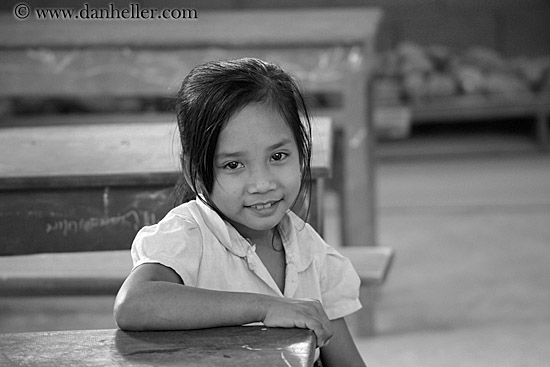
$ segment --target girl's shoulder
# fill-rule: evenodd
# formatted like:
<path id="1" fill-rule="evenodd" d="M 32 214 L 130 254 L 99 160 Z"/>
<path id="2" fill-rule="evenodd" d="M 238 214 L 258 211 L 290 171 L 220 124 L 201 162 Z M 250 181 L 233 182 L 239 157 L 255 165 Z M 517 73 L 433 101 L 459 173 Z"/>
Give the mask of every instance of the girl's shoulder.
<path id="1" fill-rule="evenodd" d="M 204 238 L 202 229 L 194 214 L 195 210 L 193 203 L 186 203 L 170 210 L 158 223 L 144 227 L 137 233 L 132 244 L 131 253 L 135 267 L 143 263 L 159 263 L 176 271 L 186 283 L 193 284 L 194 278 L 189 274 L 195 274 L 185 269 L 193 269 L 197 267 L 203 254 Z"/>
<path id="2" fill-rule="evenodd" d="M 199 211 L 199 203 L 195 200 L 190 200 L 171 209 L 166 215 L 167 218 L 172 216 L 180 218 L 186 220 L 191 220 L 198 215 L 195 214 Z"/>
<path id="3" fill-rule="evenodd" d="M 285 217 L 282 223 L 282 227 L 288 232 L 293 232 L 299 240 L 305 240 L 309 242 L 317 243 L 321 245 L 326 245 L 325 241 L 313 227 L 292 211 L 289 211 Z"/>
<path id="4" fill-rule="evenodd" d="M 302 256 L 309 258 L 324 258 L 330 249 L 330 247 L 315 229 L 308 223 L 303 220 L 293 212 L 289 212 L 288 214 L 281 224 L 282 224 L 282 231 L 287 240 L 294 243 L 298 248 Z"/>
<path id="5" fill-rule="evenodd" d="M 200 226 L 196 219 L 196 216 L 193 214 L 195 211 L 193 203 L 189 202 L 180 205 L 172 209 L 161 219 L 157 223 L 142 227 L 136 236 L 136 239 L 147 237 L 154 237 L 156 238 L 168 236 L 173 237 L 178 237 L 186 233 L 191 233 L 195 230 L 200 230 Z"/>
<path id="6" fill-rule="evenodd" d="M 161 225 L 170 223 L 184 225 L 185 227 L 194 226 L 199 226 L 196 219 L 198 210 L 197 209 L 197 205 L 194 200 L 181 204 L 171 209 L 156 225 Z"/>
<path id="7" fill-rule="evenodd" d="M 344 258 L 340 253 L 337 248 L 326 242 L 320 234 L 309 224 L 305 222 L 297 215 L 289 211 L 286 221 L 283 226 L 283 232 L 286 237 L 296 245 L 302 257 L 323 262 L 336 260 L 339 261 Z"/>
<path id="8" fill-rule="evenodd" d="M 165 233 L 167 232 L 175 234 L 196 237 L 198 236 L 206 240 L 210 240 L 212 236 L 219 239 L 227 239 L 227 225 L 215 211 L 198 199 L 187 202 L 176 207 L 171 210 L 155 225 L 151 227 L 149 231 Z"/>

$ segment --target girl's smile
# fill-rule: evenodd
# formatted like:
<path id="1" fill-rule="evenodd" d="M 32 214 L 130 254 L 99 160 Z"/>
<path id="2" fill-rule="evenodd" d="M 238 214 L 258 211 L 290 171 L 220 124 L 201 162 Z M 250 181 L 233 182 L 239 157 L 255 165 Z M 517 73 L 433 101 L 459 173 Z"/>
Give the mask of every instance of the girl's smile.
<path id="1" fill-rule="evenodd" d="M 214 204 L 244 237 L 249 238 L 263 236 L 276 226 L 294 203 L 300 190 L 301 176 L 299 153 L 292 131 L 279 113 L 266 104 L 254 104 L 245 107 L 229 119 L 219 136 L 214 159 L 214 182 L 210 198 Z"/>
<path id="2" fill-rule="evenodd" d="M 257 213 L 257 215 L 261 215 L 266 216 L 270 215 L 274 212 L 276 211 L 277 207 L 280 202 L 280 200 L 276 201 L 274 201 L 263 204 L 255 204 L 247 206 L 249 208 Z"/>

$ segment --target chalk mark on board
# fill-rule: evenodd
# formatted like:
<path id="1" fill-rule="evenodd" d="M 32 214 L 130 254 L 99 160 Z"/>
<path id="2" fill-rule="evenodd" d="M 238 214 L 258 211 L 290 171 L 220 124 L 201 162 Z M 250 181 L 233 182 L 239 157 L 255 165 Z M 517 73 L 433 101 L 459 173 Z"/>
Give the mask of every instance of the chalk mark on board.
<path id="1" fill-rule="evenodd" d="M 133 209 L 121 214 L 114 216 L 81 218 L 77 220 L 75 219 L 62 219 L 46 224 L 46 233 L 49 234 L 61 232 L 62 235 L 66 237 L 70 234 L 87 233 L 97 229 L 112 227 L 128 227 L 136 231 L 145 226 L 154 224 L 157 222 L 155 213 L 147 211 Z"/>

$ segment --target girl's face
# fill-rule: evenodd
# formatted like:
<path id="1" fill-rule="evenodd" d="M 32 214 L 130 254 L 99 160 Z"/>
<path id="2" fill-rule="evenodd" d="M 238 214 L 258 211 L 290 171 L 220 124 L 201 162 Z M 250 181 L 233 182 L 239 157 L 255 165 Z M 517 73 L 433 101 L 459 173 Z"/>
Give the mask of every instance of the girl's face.
<path id="1" fill-rule="evenodd" d="M 262 104 L 254 104 L 245 107 L 229 119 L 219 136 L 214 159 L 214 181 L 210 199 L 244 237 L 254 237 L 275 227 L 291 207 L 299 194 L 301 181 L 301 174 L 298 147 L 291 130 L 280 115 L 270 107 Z"/>

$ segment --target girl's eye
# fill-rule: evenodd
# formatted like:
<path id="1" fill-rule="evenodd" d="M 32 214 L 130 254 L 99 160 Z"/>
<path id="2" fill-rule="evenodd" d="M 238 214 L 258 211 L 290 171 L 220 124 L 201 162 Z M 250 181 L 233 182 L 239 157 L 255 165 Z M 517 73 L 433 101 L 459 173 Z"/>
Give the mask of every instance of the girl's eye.
<path id="1" fill-rule="evenodd" d="M 235 170 L 242 167 L 243 165 L 241 163 L 234 161 L 228 163 L 223 166 L 224 169 Z"/>
<path id="2" fill-rule="evenodd" d="M 288 154 L 281 152 L 279 152 L 272 155 L 272 159 L 275 161 L 280 161 L 284 159 L 288 156 Z"/>

